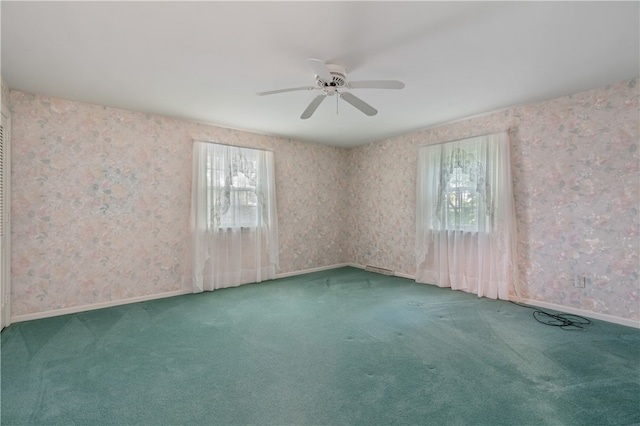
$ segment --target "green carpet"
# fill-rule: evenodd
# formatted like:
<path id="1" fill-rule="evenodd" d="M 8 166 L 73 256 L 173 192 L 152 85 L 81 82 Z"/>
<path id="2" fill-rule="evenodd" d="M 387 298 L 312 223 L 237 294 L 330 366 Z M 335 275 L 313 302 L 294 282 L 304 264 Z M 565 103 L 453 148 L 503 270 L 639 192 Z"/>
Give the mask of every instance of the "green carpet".
<path id="1" fill-rule="evenodd" d="M 342 268 L 202 294 L 183 296 L 10 325 L 1 335 L 1 424 L 113 424 L 180 425 L 184 424 L 373 425 L 413 424 L 430 425 L 595 425 L 640 423 L 640 330 L 595 320 L 582 331 L 569 331 L 536 323 L 529 308 L 350 268 Z"/>

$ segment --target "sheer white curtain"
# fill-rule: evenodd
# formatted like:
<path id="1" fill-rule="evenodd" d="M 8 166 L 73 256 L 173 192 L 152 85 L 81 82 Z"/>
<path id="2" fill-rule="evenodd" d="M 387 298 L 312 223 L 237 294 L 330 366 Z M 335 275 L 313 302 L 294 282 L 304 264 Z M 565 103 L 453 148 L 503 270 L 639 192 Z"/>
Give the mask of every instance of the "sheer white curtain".
<path id="1" fill-rule="evenodd" d="M 417 185 L 416 257 L 417 261 L 416 281 L 464 291 L 491 298 L 508 299 L 510 286 L 518 294 L 516 262 L 516 225 L 511 174 L 509 140 L 507 133 L 498 133 L 451 142 L 421 147 L 419 151 Z"/>
<path id="2" fill-rule="evenodd" d="M 272 152 L 196 141 L 194 142 L 193 159 L 191 226 L 193 240 L 192 253 L 193 292 L 207 291 L 261 281 L 274 278 L 278 260 L 278 239 L 274 169 L 274 157 Z"/>

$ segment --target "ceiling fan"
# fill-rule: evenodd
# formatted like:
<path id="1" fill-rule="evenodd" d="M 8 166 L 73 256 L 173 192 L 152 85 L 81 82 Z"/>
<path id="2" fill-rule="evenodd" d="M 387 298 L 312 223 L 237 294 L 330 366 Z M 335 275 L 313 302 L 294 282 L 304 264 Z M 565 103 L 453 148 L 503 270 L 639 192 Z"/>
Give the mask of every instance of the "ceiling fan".
<path id="1" fill-rule="evenodd" d="M 405 86 L 403 82 L 395 80 L 378 80 L 356 81 L 348 81 L 346 77 L 346 69 L 342 66 L 334 64 L 327 64 L 321 60 L 312 58 L 307 60 L 315 72 L 316 86 L 308 86 L 282 89 L 256 93 L 261 96 L 294 91 L 309 90 L 322 90 L 322 94 L 315 97 L 304 111 L 300 117 L 302 119 L 309 119 L 326 97 L 336 95 L 368 116 L 376 115 L 378 111 L 373 107 L 351 93 L 342 91 L 345 89 L 401 89 Z"/>

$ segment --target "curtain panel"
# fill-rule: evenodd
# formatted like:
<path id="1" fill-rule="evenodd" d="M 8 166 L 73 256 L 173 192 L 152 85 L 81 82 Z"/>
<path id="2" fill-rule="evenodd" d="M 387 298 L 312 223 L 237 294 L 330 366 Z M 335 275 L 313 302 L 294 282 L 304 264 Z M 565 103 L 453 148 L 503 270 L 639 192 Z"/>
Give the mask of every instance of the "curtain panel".
<path id="1" fill-rule="evenodd" d="M 207 291 L 249 283 L 253 283 L 275 278 L 278 259 L 278 236 L 273 152 L 197 141 L 193 145 L 192 203 L 191 210 L 192 252 L 192 276 L 193 292 Z"/>
<path id="2" fill-rule="evenodd" d="M 464 291 L 495 299 L 509 299 L 510 287 L 518 294 L 516 256 L 516 225 L 511 173 L 509 139 L 507 133 L 499 133 L 450 142 L 426 146 L 419 148 L 417 188 L 416 245 L 416 281 Z"/>

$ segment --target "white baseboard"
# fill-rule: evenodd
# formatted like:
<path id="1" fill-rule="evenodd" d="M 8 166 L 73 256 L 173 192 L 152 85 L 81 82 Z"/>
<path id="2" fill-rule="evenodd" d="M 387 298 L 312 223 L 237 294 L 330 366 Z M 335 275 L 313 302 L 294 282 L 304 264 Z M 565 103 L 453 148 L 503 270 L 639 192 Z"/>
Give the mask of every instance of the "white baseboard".
<path id="1" fill-rule="evenodd" d="M 415 280 L 415 276 L 398 272 L 394 272 L 392 276 L 395 276 L 412 280 Z M 348 266 L 360 269 L 364 269 L 367 268 L 363 265 L 353 263 L 349 263 L 345 265 Z"/>
<path id="2" fill-rule="evenodd" d="M 191 294 L 192 292 L 188 290 L 178 290 L 170 292 L 156 294 L 118 300 L 78 306 L 67 308 L 56 309 L 47 311 L 21 315 L 12 316 L 11 323 L 21 322 L 77 313 L 106 308 L 164 298 L 178 296 L 186 294 Z M 314 272 L 333 269 L 348 266 L 347 264 L 336 264 L 323 267 L 313 268 L 305 270 L 290 272 L 276 275 L 275 279 L 282 278 Z"/>
<path id="3" fill-rule="evenodd" d="M 277 274 L 276 273 L 275 279 L 284 278 L 294 276 L 301 275 L 309 273 L 322 271 L 334 269 L 348 266 L 352 266 L 349 264 L 344 263 L 340 264 L 337 264 L 326 266 L 302 270 Z"/>
<path id="4" fill-rule="evenodd" d="M 366 266 L 353 263 L 347 263 L 346 266 L 347 266 L 360 269 L 365 269 L 365 267 Z"/>
<path id="5" fill-rule="evenodd" d="M 640 321 L 627 319 L 605 314 L 598 313 L 551 303 L 529 299 L 521 299 L 520 301 L 512 300 L 514 302 L 521 303 L 541 308 L 549 309 L 554 311 L 577 315 L 589 318 L 601 320 L 622 325 L 636 328 L 640 328 Z"/>
<path id="6" fill-rule="evenodd" d="M 538 307 L 581 316 L 589 318 L 601 320 L 613 323 L 636 328 L 640 328 L 640 321 L 627 319 L 610 315 L 564 306 L 531 299 L 521 299 L 520 301 L 512 300 L 512 301 Z M 400 277 L 415 280 L 415 276 L 396 272 L 394 275 Z M 364 269 L 366 266 L 352 263 L 348 263 L 347 265 L 355 268 Z"/>
<path id="7" fill-rule="evenodd" d="M 398 272 L 397 271 L 394 275 L 399 277 L 408 279 L 416 281 L 415 280 L 415 275 L 406 274 Z"/>
<path id="8" fill-rule="evenodd" d="M 153 300 L 163 298 L 178 296 L 193 293 L 184 289 L 175 291 L 99 303 L 88 305 L 84 305 L 28 314 L 12 316 L 10 323 L 14 323 L 88 311 Z M 561 305 L 530 299 L 521 299 L 520 301 L 514 300 L 513 301 L 529 305 L 552 310 L 559 312 L 563 312 L 605 321 L 636 328 L 640 328 L 640 321 L 622 318 L 610 315 L 593 312 Z M 347 266 L 365 270 L 365 266 L 353 263 L 343 263 L 297 271 L 289 272 L 276 275 L 275 279 L 340 268 Z M 394 276 L 415 280 L 415 276 L 401 273 L 394 273 Z"/>
<path id="9" fill-rule="evenodd" d="M 11 317 L 11 323 L 33 320 L 83 312 L 100 309 L 118 306 L 127 304 L 136 303 L 158 299 L 183 295 L 192 293 L 189 291 L 179 290 L 168 292 L 130 298 L 98 303 L 51 310 L 47 311 L 30 314 L 18 315 Z"/>

